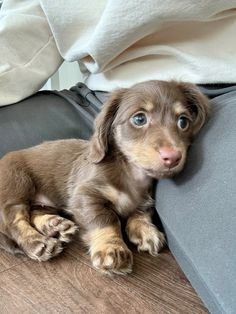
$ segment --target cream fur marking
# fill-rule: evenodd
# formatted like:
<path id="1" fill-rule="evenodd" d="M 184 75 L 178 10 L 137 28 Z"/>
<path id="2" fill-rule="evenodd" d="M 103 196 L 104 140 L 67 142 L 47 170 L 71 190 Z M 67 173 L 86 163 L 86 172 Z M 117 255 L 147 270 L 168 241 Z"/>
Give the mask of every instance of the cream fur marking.
<path id="1" fill-rule="evenodd" d="M 127 234 L 129 238 L 129 240 L 137 246 L 138 251 L 146 251 L 150 254 L 154 256 L 158 255 L 158 253 L 164 245 L 165 241 L 164 235 L 157 229 L 155 225 L 151 223 L 151 218 L 146 215 L 142 215 L 144 216 L 138 216 L 129 218 L 126 229 Z"/>
<path id="2" fill-rule="evenodd" d="M 91 257 L 93 266 L 100 271 L 106 274 L 122 274 L 124 275 L 131 272 L 132 268 L 133 260 L 131 251 L 127 247 L 121 237 L 120 232 L 117 227 L 110 226 L 100 229 L 98 228 L 87 233 L 83 237 L 84 241 L 89 245 L 89 250 Z"/>
<path id="3" fill-rule="evenodd" d="M 174 105 L 173 109 L 176 114 L 176 115 L 180 115 L 184 113 L 185 111 L 186 113 L 186 110 L 184 106 L 179 102 L 176 102 Z"/>
<path id="4" fill-rule="evenodd" d="M 154 110 L 155 107 L 154 106 L 153 102 L 148 102 L 146 103 L 145 104 L 145 108 L 147 111 L 151 111 Z"/>

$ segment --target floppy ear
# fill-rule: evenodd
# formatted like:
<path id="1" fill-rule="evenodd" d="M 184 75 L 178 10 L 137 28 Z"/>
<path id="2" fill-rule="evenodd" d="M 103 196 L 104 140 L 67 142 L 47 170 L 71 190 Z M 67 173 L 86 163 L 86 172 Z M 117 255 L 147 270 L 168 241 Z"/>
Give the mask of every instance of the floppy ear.
<path id="1" fill-rule="evenodd" d="M 112 132 L 112 124 L 115 118 L 123 95 L 126 89 L 120 89 L 113 92 L 103 106 L 101 111 L 98 115 L 95 121 L 95 131 L 91 139 L 90 144 L 90 160 L 94 163 L 98 163 L 102 161 L 108 151 L 109 138 Z"/>
<path id="2" fill-rule="evenodd" d="M 180 83 L 178 84 L 180 88 L 186 97 L 188 109 L 194 118 L 193 133 L 194 134 L 198 133 L 204 124 L 210 112 L 209 101 L 207 97 L 201 93 L 201 92 L 196 85 L 189 83 L 187 83 L 183 82 L 185 83 Z"/>

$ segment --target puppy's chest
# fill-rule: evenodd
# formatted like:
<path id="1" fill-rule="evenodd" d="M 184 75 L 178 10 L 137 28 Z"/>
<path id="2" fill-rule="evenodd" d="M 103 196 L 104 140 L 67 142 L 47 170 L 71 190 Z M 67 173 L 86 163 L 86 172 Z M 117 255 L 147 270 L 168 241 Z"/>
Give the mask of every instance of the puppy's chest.
<path id="1" fill-rule="evenodd" d="M 119 215 L 124 216 L 128 216 L 138 209 L 139 208 L 145 209 L 146 203 L 148 208 L 150 201 L 151 198 L 149 194 L 143 194 L 128 190 L 129 191 L 121 191 L 111 186 L 106 186 L 103 190 L 103 194 L 107 200 L 111 202 L 113 204 L 114 208 L 114 209 Z"/>

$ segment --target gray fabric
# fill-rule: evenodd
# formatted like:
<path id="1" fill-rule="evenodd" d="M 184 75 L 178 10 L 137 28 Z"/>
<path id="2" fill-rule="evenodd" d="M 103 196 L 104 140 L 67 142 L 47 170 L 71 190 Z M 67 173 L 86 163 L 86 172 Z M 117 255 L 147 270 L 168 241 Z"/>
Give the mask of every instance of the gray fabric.
<path id="1" fill-rule="evenodd" d="M 169 245 L 177 260 L 187 276 L 212 313 L 236 313 L 236 164 L 235 160 L 236 148 L 236 91 L 215 98 L 212 102 L 213 115 L 194 142 L 189 152 L 188 161 L 183 172 L 175 178 L 162 180 L 158 183 L 156 191 L 156 207 L 166 232 Z"/>
<path id="2" fill-rule="evenodd" d="M 224 84 L 220 83 L 218 84 L 204 84 L 198 85 L 198 86 L 203 94 L 204 94 L 210 98 L 210 99 L 236 90 L 236 84 L 232 84 L 226 83 Z"/>
<path id="3" fill-rule="evenodd" d="M 28 147 L 35 145 L 47 140 L 51 140 L 76 137 L 85 139 L 89 138 L 93 130 L 93 121 L 94 119 L 87 110 L 88 104 L 83 104 L 71 93 L 67 90 L 67 97 L 70 97 L 71 103 L 55 93 L 47 92 L 40 92 L 31 97 L 30 97 L 19 103 L 3 107 L 0 107 L 0 157 L 10 151 Z M 81 107 L 78 103 L 82 104 Z"/>

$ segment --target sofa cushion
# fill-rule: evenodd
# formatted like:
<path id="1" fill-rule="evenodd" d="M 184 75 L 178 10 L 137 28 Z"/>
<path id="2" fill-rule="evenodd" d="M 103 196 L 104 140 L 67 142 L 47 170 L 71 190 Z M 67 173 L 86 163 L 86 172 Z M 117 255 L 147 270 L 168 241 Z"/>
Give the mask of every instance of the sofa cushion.
<path id="1" fill-rule="evenodd" d="M 164 179 L 157 184 L 156 195 L 156 207 L 166 232 L 169 246 L 186 275 L 208 308 L 213 313 L 236 313 L 236 91 L 215 98 L 212 102 L 213 114 L 208 123 L 197 137 L 190 149 L 186 166 L 183 172 L 173 179 Z"/>

